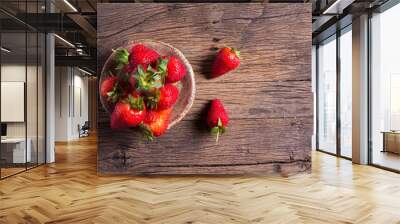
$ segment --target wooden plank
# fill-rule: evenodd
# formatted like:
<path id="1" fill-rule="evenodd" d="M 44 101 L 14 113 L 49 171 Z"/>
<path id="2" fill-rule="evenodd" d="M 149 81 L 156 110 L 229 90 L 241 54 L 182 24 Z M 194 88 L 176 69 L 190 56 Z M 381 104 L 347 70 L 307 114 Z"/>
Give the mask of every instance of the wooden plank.
<path id="1" fill-rule="evenodd" d="M 99 135 L 99 171 L 103 173 L 131 173 L 142 174 L 157 173 L 169 170 L 169 168 L 185 167 L 188 173 L 188 167 L 194 167 L 198 170 L 203 167 L 204 172 L 212 167 L 219 167 L 219 171 L 225 166 L 229 174 L 236 170 L 240 173 L 247 173 L 247 169 L 231 169 L 235 166 L 241 166 L 248 167 L 250 163 L 255 165 L 278 164 L 284 164 L 288 166 L 295 166 L 299 162 L 310 163 L 310 157 L 311 137 L 312 132 L 310 118 L 304 118 L 296 119 L 242 119 L 232 120 L 228 131 L 216 145 L 215 137 L 210 134 L 202 121 L 183 121 L 154 142 L 149 142 L 143 139 L 143 136 L 132 130 L 125 130 L 115 131 L 108 128 L 108 123 L 101 123 Z"/>
<path id="2" fill-rule="evenodd" d="M 242 65 L 236 74 L 243 74 L 229 76 L 229 81 L 239 81 L 311 80 L 311 42 L 307 41 L 311 38 L 311 22 L 310 4 L 234 4 L 123 4 L 107 4 L 99 6 L 98 26 L 99 58 L 99 62 L 103 62 L 110 53 L 112 48 L 117 48 L 129 40 L 150 39 L 163 41 L 171 44 L 183 52 L 191 63 L 196 74 L 199 74 L 198 82 L 205 81 L 201 78 L 206 77 L 216 48 L 224 45 L 237 47 L 241 50 L 242 58 Z M 139 9 L 141 13 L 125 13 L 128 12 L 135 12 Z M 120 12 L 123 7 L 124 13 Z"/>
<path id="3" fill-rule="evenodd" d="M 109 117 L 99 103 L 98 173 L 139 175 L 146 174 L 262 174 L 279 173 L 288 174 L 310 170 L 310 156 L 313 121 L 313 97 L 311 91 L 311 10 L 310 4 L 271 4 L 265 3 L 239 4 L 98 4 L 98 52 L 99 70 L 113 48 L 118 47 L 127 41 L 150 38 L 172 44 L 183 52 L 193 66 L 196 78 L 196 99 L 189 114 L 166 134 L 153 142 L 147 142 L 134 130 L 122 130 L 114 131 L 109 128 Z M 229 129 L 217 145 L 204 124 L 204 117 L 208 102 L 216 97 L 223 100 L 231 118 Z M 241 51 L 242 59 L 240 68 L 234 72 L 218 79 L 208 80 L 209 70 L 213 58 L 218 48 L 224 45 L 238 47 Z"/>
<path id="4" fill-rule="evenodd" d="M 313 105 L 310 101 L 312 94 L 310 91 L 311 87 L 311 83 L 305 84 L 299 81 L 289 82 L 276 82 L 272 83 L 264 82 L 246 83 L 250 86 L 249 88 L 243 87 L 243 83 L 214 83 L 211 79 L 207 84 L 201 85 L 197 85 L 196 95 L 196 99 L 190 113 L 183 119 L 188 120 L 193 120 L 204 115 L 203 113 L 210 99 L 217 97 L 225 103 L 226 109 L 229 112 L 232 119 L 247 118 L 272 118 L 295 117 L 301 117 L 310 116 L 313 112 Z M 103 115 L 100 120 L 104 122 L 109 120 L 108 115 Z M 231 88 L 226 88 L 227 85 Z M 244 98 L 243 94 L 247 95 Z"/>

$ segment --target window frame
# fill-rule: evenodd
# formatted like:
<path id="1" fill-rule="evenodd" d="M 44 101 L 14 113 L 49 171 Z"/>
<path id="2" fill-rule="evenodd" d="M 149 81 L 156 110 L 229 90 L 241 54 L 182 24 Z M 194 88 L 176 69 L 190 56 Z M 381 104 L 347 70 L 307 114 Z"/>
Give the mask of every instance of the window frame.
<path id="1" fill-rule="evenodd" d="M 367 61 L 368 67 L 367 71 L 368 87 L 368 106 L 367 104 L 368 109 L 367 114 L 368 112 L 368 126 L 367 124 L 368 132 L 368 146 L 367 159 L 368 165 L 385 170 L 397 173 L 400 173 L 400 170 L 377 164 L 373 162 L 373 138 L 372 121 L 373 117 L 372 110 L 372 95 L 373 91 L 372 84 L 372 44 L 372 24 L 373 14 L 378 13 L 383 13 L 388 10 L 400 3 L 400 0 L 390 0 L 376 8 L 372 9 L 368 11 L 368 28 L 367 32 L 368 48 Z"/>
<path id="2" fill-rule="evenodd" d="M 353 30 L 348 28 L 353 25 L 350 23 L 345 26 L 339 29 L 334 33 L 326 38 L 320 41 L 316 45 L 316 49 L 315 53 L 316 63 L 315 67 L 316 75 L 316 115 L 315 113 L 316 119 L 316 135 L 315 139 L 316 145 L 316 151 L 322 152 L 331 155 L 348 160 L 352 161 L 352 158 L 342 155 L 341 151 L 341 133 L 340 102 L 341 104 L 340 97 L 340 93 L 341 69 L 340 62 L 341 58 L 340 51 L 340 37 L 347 32 L 351 32 Z M 320 81 L 319 66 L 319 55 L 318 50 L 322 42 L 326 41 L 334 35 L 336 35 L 334 39 L 336 42 L 336 152 L 334 153 L 325 150 L 320 148 L 319 139 L 319 124 L 320 120 L 319 115 L 319 105 L 320 101 L 319 90 Z"/>

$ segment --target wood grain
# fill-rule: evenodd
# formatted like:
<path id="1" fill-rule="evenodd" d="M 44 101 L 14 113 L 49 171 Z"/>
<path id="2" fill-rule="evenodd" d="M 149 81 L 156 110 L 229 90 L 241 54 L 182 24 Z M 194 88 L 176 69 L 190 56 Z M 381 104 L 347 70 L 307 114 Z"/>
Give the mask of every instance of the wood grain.
<path id="1" fill-rule="evenodd" d="M 0 181 L 0 224 L 28 223 L 32 224 L 41 223 L 69 224 L 86 223 L 111 224 L 115 223 L 164 224 L 278 224 L 314 224 L 318 223 L 331 224 L 362 224 L 366 223 L 377 224 L 399 224 L 400 218 L 400 191 L 400 179 L 398 174 L 379 169 L 374 167 L 354 164 L 350 161 L 315 151 L 312 152 L 312 173 L 287 177 L 273 176 L 264 177 L 256 176 L 228 176 L 156 177 L 142 177 L 98 175 L 96 171 L 96 152 L 97 148 L 96 137 L 92 136 L 67 143 L 56 143 L 56 163 L 47 164 L 15 176 Z"/>
<path id="2" fill-rule="evenodd" d="M 311 89 L 311 4 L 270 4 L 266 3 L 216 4 L 137 4 L 98 4 L 98 59 L 99 71 L 112 50 L 130 40 L 151 39 L 168 43 L 180 49 L 191 63 L 195 74 L 197 91 L 194 104 L 189 114 L 177 125 L 160 138 L 153 142 L 146 142 L 135 131 L 129 130 L 112 131 L 109 127 L 109 119 L 103 108 L 99 107 L 98 116 L 99 126 L 98 173 L 104 173 L 140 175 L 145 174 L 264 174 L 277 173 L 288 174 L 310 171 L 311 161 L 310 155 L 313 120 L 313 100 Z M 219 97 L 224 103 L 230 115 L 231 121 L 228 131 L 217 145 L 204 124 L 204 117 L 209 100 Z M 217 50 L 223 46 L 232 46 L 240 49 L 242 58 L 239 69 L 223 77 L 210 80 L 208 76 L 213 58 Z"/>

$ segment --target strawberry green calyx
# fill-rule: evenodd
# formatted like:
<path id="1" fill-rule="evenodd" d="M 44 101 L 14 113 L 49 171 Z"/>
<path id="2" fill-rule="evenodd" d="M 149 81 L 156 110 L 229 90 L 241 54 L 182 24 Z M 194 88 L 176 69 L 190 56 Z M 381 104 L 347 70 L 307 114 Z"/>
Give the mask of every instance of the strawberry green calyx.
<path id="1" fill-rule="evenodd" d="M 155 136 L 154 136 L 152 132 L 149 128 L 142 124 L 142 125 L 139 126 L 142 131 L 143 134 L 145 138 L 149 141 L 153 141 Z"/>
<path id="2" fill-rule="evenodd" d="M 115 57 L 116 67 L 115 69 L 120 70 L 124 68 L 125 66 L 129 64 L 129 53 L 127 49 L 123 48 L 119 48 L 115 50 L 112 51 L 115 53 Z"/>
<path id="3" fill-rule="evenodd" d="M 114 86 L 112 90 L 113 91 L 108 92 L 107 95 L 109 99 L 112 103 L 116 103 L 118 101 L 119 97 L 123 95 L 124 93 L 124 91 L 119 82 L 120 81 L 117 81 Z"/>
<path id="4" fill-rule="evenodd" d="M 158 102 L 161 94 L 159 89 L 156 89 L 152 94 L 147 96 L 146 101 L 147 99 L 147 106 L 152 109 L 157 109 Z"/>
<path id="5" fill-rule="evenodd" d="M 161 76 L 165 77 L 167 71 L 167 67 L 169 60 L 168 58 L 161 58 L 158 60 L 157 67 L 157 71 Z"/>
<path id="6" fill-rule="evenodd" d="M 146 71 L 144 71 L 141 65 L 139 65 L 137 71 L 136 75 L 135 73 L 135 78 L 137 79 L 138 83 L 138 89 L 141 90 L 148 90 L 152 88 L 160 88 L 162 85 L 162 78 L 160 74 L 156 72 L 154 72 L 152 67 L 149 65 Z"/>
<path id="7" fill-rule="evenodd" d="M 240 59 L 241 58 L 240 55 L 240 51 L 235 48 L 229 48 L 231 52 L 232 52 Z"/>
<path id="8" fill-rule="evenodd" d="M 131 96 L 130 94 L 127 100 L 127 101 L 130 105 L 131 108 L 136 109 L 141 111 L 144 110 L 144 105 L 143 101 L 144 103 L 143 97 L 136 97 L 136 98 Z"/>
<path id="9" fill-rule="evenodd" d="M 217 143 L 219 139 L 219 135 L 224 133 L 226 132 L 226 128 L 222 123 L 221 119 L 218 119 L 218 121 L 217 126 L 216 126 L 211 129 L 211 133 L 214 134 L 216 134 L 216 141 Z"/>

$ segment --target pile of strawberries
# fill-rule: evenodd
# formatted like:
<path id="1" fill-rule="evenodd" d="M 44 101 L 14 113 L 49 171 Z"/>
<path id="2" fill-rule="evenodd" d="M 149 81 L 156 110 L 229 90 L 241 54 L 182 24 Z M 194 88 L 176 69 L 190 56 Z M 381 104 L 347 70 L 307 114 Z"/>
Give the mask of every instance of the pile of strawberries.
<path id="1" fill-rule="evenodd" d="M 150 140 L 163 134 L 167 129 L 171 112 L 174 105 L 178 99 L 180 90 L 176 87 L 176 83 L 182 79 L 186 74 L 186 69 L 183 63 L 179 59 L 174 56 L 161 56 L 155 51 L 146 47 L 142 44 L 136 44 L 129 50 L 122 48 L 115 49 L 114 68 L 113 73 L 108 75 L 102 82 L 100 88 L 100 94 L 112 109 L 110 124 L 112 129 L 138 127 L 142 130 L 146 137 Z"/>
<path id="2" fill-rule="evenodd" d="M 178 100 L 180 90 L 175 86 L 187 73 L 185 66 L 180 59 L 174 56 L 162 56 L 154 50 L 146 47 L 142 44 L 137 44 L 132 47 L 129 52 L 126 48 L 119 48 L 115 50 L 114 69 L 102 80 L 100 88 L 100 95 L 112 110 L 110 122 L 110 126 L 114 129 L 139 127 L 147 138 L 151 140 L 165 133 L 168 126 L 171 113 L 174 105 Z M 224 47 L 218 53 L 211 68 L 211 78 L 219 77 L 237 68 L 240 64 L 239 55 L 239 51 L 232 48 Z M 218 99 L 213 99 L 207 117 L 207 123 L 210 128 L 212 133 L 216 134 L 218 140 L 219 135 L 225 132 L 229 119 L 222 102 Z"/>

